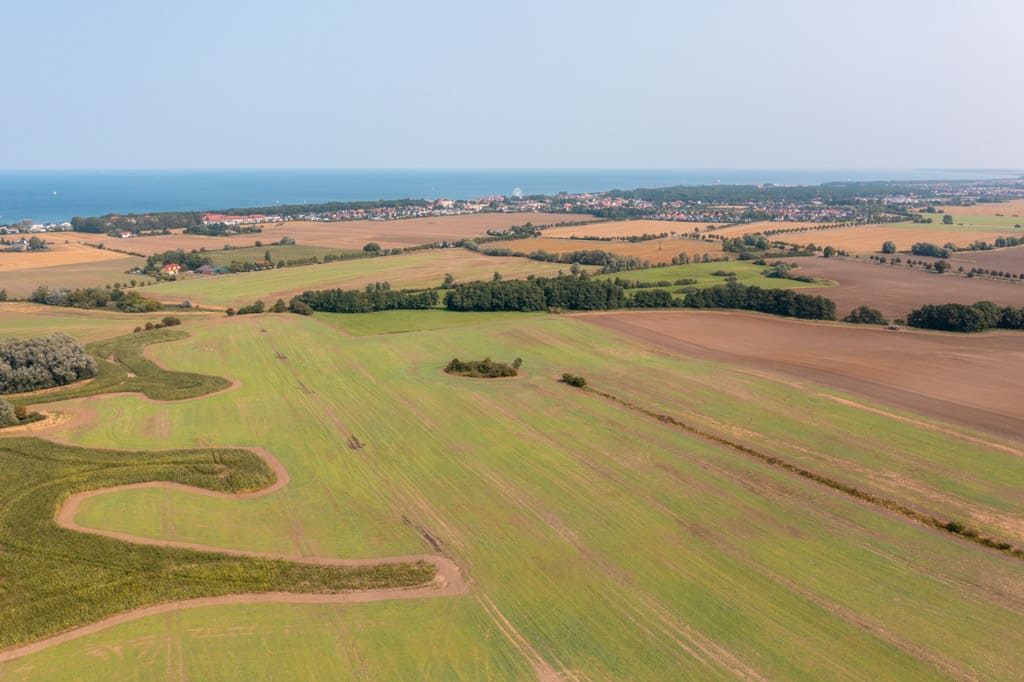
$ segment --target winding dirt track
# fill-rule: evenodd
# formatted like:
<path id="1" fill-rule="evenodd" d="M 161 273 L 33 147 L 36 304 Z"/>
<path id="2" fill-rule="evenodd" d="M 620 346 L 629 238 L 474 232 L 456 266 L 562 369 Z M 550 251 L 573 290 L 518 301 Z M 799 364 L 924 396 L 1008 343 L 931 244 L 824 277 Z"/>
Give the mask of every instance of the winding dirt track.
<path id="1" fill-rule="evenodd" d="M 256 552 L 216 547 L 194 543 L 169 541 L 80 526 L 75 519 L 84 501 L 90 498 L 119 491 L 142 488 L 161 488 L 186 490 L 194 494 L 225 498 L 242 499 L 266 496 L 279 491 L 291 480 L 284 465 L 266 449 L 259 447 L 244 447 L 265 461 L 275 475 L 274 484 L 259 490 L 240 494 L 225 493 L 168 482 L 150 482 L 91 490 L 70 496 L 59 509 L 55 520 L 58 525 L 69 530 L 108 537 L 137 544 L 178 548 L 237 556 L 286 560 L 302 563 L 336 566 L 361 567 L 388 564 L 425 562 L 435 566 L 435 577 L 429 584 L 421 587 L 362 590 L 328 594 L 279 592 L 247 593 L 169 602 L 143 607 L 72 629 L 48 638 L 0 651 L 0 663 L 12 660 L 125 623 L 155 615 L 200 607 L 255 603 L 335 604 L 454 596 L 468 593 L 470 586 L 453 560 L 445 556 L 425 554 L 362 559 L 349 559 Z M 47 413 L 47 420 L 15 428 L 36 431 L 63 430 L 89 423 L 96 419 L 96 411 L 85 405 L 62 405 L 59 414 Z M 129 395 L 148 400 L 143 394 L 119 393 L 90 397 L 93 399 Z M 232 385 L 217 393 L 237 388 L 241 383 L 232 379 Z M 51 441 L 69 444 L 64 440 L 51 436 Z"/>

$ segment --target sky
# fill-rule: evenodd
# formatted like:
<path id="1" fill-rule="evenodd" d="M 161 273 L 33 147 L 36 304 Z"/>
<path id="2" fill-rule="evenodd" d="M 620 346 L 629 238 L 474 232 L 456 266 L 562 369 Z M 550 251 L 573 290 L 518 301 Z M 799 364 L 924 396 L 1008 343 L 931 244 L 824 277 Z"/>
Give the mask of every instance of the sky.
<path id="1" fill-rule="evenodd" d="M 111 1 L 9 0 L 0 4 L 0 168 L 1024 168 L 1024 52 L 1020 41 L 1024 4 L 1019 0 L 734 0 L 676 1 L 522 0 L 517 2 L 297 0 Z"/>

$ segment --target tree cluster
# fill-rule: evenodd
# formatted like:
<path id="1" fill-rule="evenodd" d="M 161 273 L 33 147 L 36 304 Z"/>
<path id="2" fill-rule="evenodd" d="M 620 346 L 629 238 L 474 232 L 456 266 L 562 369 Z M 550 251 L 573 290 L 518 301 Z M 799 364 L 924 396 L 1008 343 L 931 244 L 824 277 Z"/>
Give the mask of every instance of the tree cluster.
<path id="1" fill-rule="evenodd" d="M 65 385 L 81 379 L 93 377 L 98 372 L 95 360 L 86 354 L 84 348 L 70 337 L 62 333 L 56 333 L 51 335 L 28 339 L 7 339 L 0 342 L 0 394 L 17 393 Z"/>
<path id="2" fill-rule="evenodd" d="M 554 278 L 529 278 L 525 280 L 504 280 L 496 279 L 489 282 L 480 281 L 454 285 L 446 294 L 444 302 L 447 309 L 455 311 L 540 311 L 552 308 L 575 310 L 606 310 L 624 307 L 625 299 L 622 287 L 608 281 L 595 279 L 585 275 L 564 275 Z"/>
<path id="3" fill-rule="evenodd" d="M 363 290 L 350 290 L 334 289 L 314 291 L 307 291 L 293 299 L 293 310 L 298 302 L 307 305 L 312 311 L 347 313 L 361 313 L 400 309 L 429 309 L 438 303 L 438 295 L 436 291 L 413 292 L 392 290 L 388 282 L 378 282 L 369 285 Z"/>
<path id="4" fill-rule="evenodd" d="M 107 215 L 99 217 L 72 217 L 71 223 L 74 230 L 79 232 L 94 233 L 115 233 L 124 231 L 135 233 L 156 231 L 161 232 L 175 228 L 188 228 L 202 224 L 202 214 L 193 212 L 164 212 L 159 213 L 140 215 Z"/>
<path id="5" fill-rule="evenodd" d="M 879 325 L 887 325 L 888 321 L 880 311 L 865 305 L 862 305 L 851 311 L 842 321 L 849 323 Z"/>
<path id="6" fill-rule="evenodd" d="M 920 242 L 912 245 L 911 250 L 911 254 L 918 256 L 926 256 L 940 258 L 949 258 L 951 254 L 950 248 L 940 247 L 931 243 Z"/>
<path id="7" fill-rule="evenodd" d="M 797 293 L 791 290 L 767 290 L 754 286 L 746 286 L 733 282 L 690 293 L 683 301 L 683 307 L 694 308 L 719 308 L 748 310 L 804 319 L 835 320 L 835 303 L 825 297 Z"/>
<path id="8" fill-rule="evenodd" d="M 489 357 L 478 361 L 462 361 L 457 358 L 451 360 L 444 369 L 445 373 L 477 378 L 496 378 L 517 376 L 522 362 L 521 358 L 516 358 L 511 364 L 494 361 Z"/>
<path id="9" fill-rule="evenodd" d="M 970 305 L 952 303 L 936 305 L 926 305 L 911 312 L 907 317 L 907 324 L 913 327 L 956 332 L 978 332 L 993 328 L 1013 329 L 1018 330 L 1024 329 L 1024 309 L 1010 306 L 1001 307 L 987 300 Z"/>
<path id="10" fill-rule="evenodd" d="M 63 289 L 51 289 L 45 286 L 40 286 L 28 297 L 30 302 L 47 305 L 88 309 L 105 308 L 129 313 L 142 312 L 152 312 L 162 309 L 162 304 L 154 299 L 146 298 L 136 292 L 117 287 L 110 289 L 97 288 Z"/>

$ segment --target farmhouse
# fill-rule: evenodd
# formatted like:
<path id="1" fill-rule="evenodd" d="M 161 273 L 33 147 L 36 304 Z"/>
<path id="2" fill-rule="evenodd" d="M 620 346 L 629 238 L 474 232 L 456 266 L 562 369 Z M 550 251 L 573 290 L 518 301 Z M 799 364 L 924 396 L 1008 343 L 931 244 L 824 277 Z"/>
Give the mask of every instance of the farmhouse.
<path id="1" fill-rule="evenodd" d="M 163 265 L 161 269 L 161 275 L 176 275 L 180 273 L 181 267 L 179 264 L 173 263 L 168 263 Z"/>
<path id="2" fill-rule="evenodd" d="M 30 250 L 30 246 L 28 240 L 22 239 L 12 243 L 12 244 L 5 249 L 5 251 L 14 252 L 26 252 Z"/>

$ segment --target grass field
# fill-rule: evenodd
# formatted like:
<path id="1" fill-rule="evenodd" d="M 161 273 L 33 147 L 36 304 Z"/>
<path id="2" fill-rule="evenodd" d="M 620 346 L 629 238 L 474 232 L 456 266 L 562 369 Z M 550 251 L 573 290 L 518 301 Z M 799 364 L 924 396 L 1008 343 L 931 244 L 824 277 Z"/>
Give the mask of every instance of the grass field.
<path id="1" fill-rule="evenodd" d="M 701 289 L 723 284 L 728 281 L 727 276 L 720 276 L 712 273 L 723 272 L 734 274 L 737 282 L 750 286 L 756 286 L 766 289 L 786 289 L 819 288 L 831 285 L 830 280 L 822 280 L 812 283 L 789 279 L 767 277 L 762 274 L 766 266 L 755 265 L 748 261 L 732 261 L 728 262 L 706 263 L 659 267 L 599 276 L 613 281 L 616 277 L 623 279 L 646 283 L 665 281 L 674 282 L 681 279 L 694 279 L 696 283 L 688 285 Z M 651 287 L 675 292 L 684 286 L 674 284 L 667 287 Z M 631 295 L 640 289 L 627 290 L 627 295 Z M 814 292 L 827 296 L 829 291 Z M 795 274 L 804 274 L 798 269 Z"/>
<path id="2" fill-rule="evenodd" d="M 723 433 L 931 510 L 972 512 L 971 520 L 1002 531 L 1021 521 L 1023 458 L 823 397 L 825 387 L 796 386 L 725 365 L 671 354 L 569 315 L 500 316 L 470 325 L 414 320 L 408 312 L 396 322 L 365 323 L 350 337 L 316 316 L 268 315 L 194 322 L 188 339 L 153 345 L 150 354 L 164 367 L 238 378 L 240 387 L 188 402 L 156 403 L 128 395 L 88 403 L 98 419 L 69 428 L 61 436 L 86 447 L 135 448 L 146 442 L 168 448 L 264 446 L 282 461 L 292 481 L 277 494 L 241 501 L 155 487 L 94 496 L 83 503 L 78 523 L 143 536 L 243 550 L 367 558 L 433 550 L 434 545 L 457 560 L 474 584 L 468 596 L 366 605 L 254 606 L 193 610 L 119 626 L 0 666 L 0 677 L 15 679 L 97 676 L 272 677 L 293 660 L 305 677 L 522 678 L 548 671 L 596 679 L 664 679 L 757 676 L 772 679 L 915 679 L 1012 678 L 1024 665 L 1024 562 L 932 530 L 752 460 L 734 451 L 554 380 L 565 370 L 584 375 L 590 384 L 663 413 L 695 418 Z M 508 381 L 468 381 L 439 371 L 451 357 L 523 357 L 526 376 Z M 344 444 L 354 434 L 366 446 L 355 451 Z"/>
<path id="3" fill-rule="evenodd" d="M 258 298 L 272 304 L 278 298 L 287 299 L 305 290 L 332 288 L 360 288 L 372 282 L 389 281 L 394 289 L 439 287 L 446 273 L 452 273 L 458 281 L 489 279 L 496 270 L 508 279 L 531 275 L 552 275 L 567 267 L 563 264 L 539 262 L 520 258 L 487 257 L 464 249 L 453 248 L 417 252 L 400 255 L 214 277 L 195 278 L 146 288 L 145 295 L 171 302 L 187 299 L 204 305 L 233 306 L 251 303 Z"/>
<path id="4" fill-rule="evenodd" d="M 542 236 L 531 238 L 508 241 L 503 241 L 482 245 L 481 248 L 493 248 L 510 249 L 514 252 L 529 253 L 540 250 L 559 254 L 568 252 L 586 250 L 600 250 L 628 257 L 636 257 L 654 264 L 668 264 L 674 256 L 685 252 L 692 258 L 700 258 L 706 253 L 719 257 L 722 253 L 721 244 L 716 241 L 702 241 L 677 237 L 670 237 L 639 242 L 554 238 Z"/>
<path id="5" fill-rule="evenodd" d="M 58 331 L 62 331 L 85 343 L 130 333 L 136 326 L 159 322 L 168 312 L 129 314 L 104 310 L 86 310 L 48 306 L 26 303 L 0 303 L 0 338 L 15 337 L 23 338 L 46 335 Z M 200 316 L 193 313 L 185 320 Z"/>

